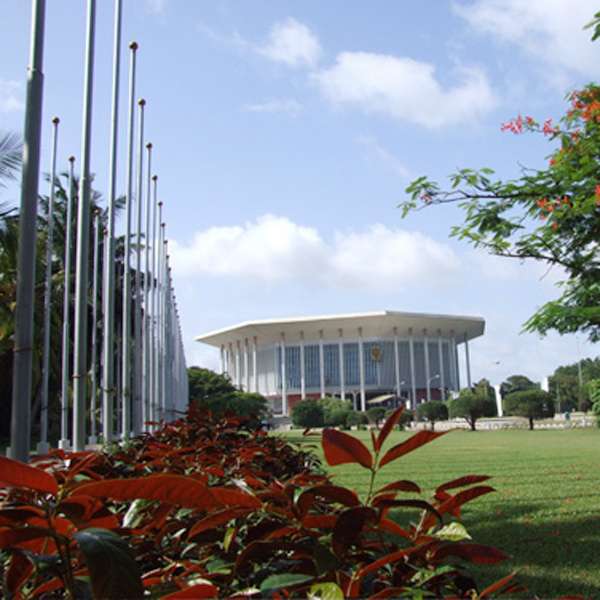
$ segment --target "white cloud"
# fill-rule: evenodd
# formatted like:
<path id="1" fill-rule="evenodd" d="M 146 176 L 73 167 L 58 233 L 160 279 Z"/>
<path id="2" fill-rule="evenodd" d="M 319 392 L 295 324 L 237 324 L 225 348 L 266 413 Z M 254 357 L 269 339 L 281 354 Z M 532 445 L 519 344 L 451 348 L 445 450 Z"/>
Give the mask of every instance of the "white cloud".
<path id="1" fill-rule="evenodd" d="M 191 244 L 185 246 L 174 241 L 170 247 L 174 270 L 179 277 L 202 275 L 240 277 L 262 282 L 289 281 L 338 288 L 376 288 L 392 290 L 406 289 L 415 285 L 429 288 L 452 284 L 461 263 L 450 247 L 419 233 L 374 224 L 363 232 L 334 232 L 331 241 L 325 240 L 315 228 L 299 225 L 284 217 L 266 215 L 241 226 L 213 227 L 197 233 Z"/>
<path id="2" fill-rule="evenodd" d="M 283 63 L 291 67 L 314 67 L 319 60 L 322 50 L 318 39 L 307 26 L 292 18 L 288 18 L 284 21 L 275 24 L 271 29 L 267 43 L 263 46 L 257 48 L 258 52 L 272 61 Z"/>
<path id="3" fill-rule="evenodd" d="M 167 5 L 167 0 L 146 0 L 146 4 L 147 10 L 151 13 L 156 15 L 160 15 L 164 13 Z"/>
<path id="4" fill-rule="evenodd" d="M 456 2 L 453 9 L 474 28 L 484 34 L 488 34 L 521 47 L 524 51 L 546 65 L 590 76 L 600 74 L 600 46 L 590 41 L 592 31 L 582 29 L 592 18 L 598 7 L 596 0 L 476 0 L 472 2 Z M 549 76 L 556 77 L 556 72 L 550 72 Z"/>
<path id="5" fill-rule="evenodd" d="M 243 110 L 248 112 L 267 113 L 286 113 L 292 116 L 298 116 L 303 110 L 303 105 L 294 99 L 274 99 L 261 103 L 243 105 Z"/>
<path id="6" fill-rule="evenodd" d="M 355 106 L 369 113 L 379 113 L 400 120 L 432 128 L 474 119 L 486 113 L 496 105 L 496 99 L 484 72 L 476 67 L 464 67 L 458 70 L 458 83 L 445 89 L 435 76 L 434 65 L 409 58 L 363 52 L 344 52 L 338 55 L 334 65 L 315 74 L 314 78 L 325 95 L 333 104 Z"/>
<path id="7" fill-rule="evenodd" d="M 408 178 L 412 175 L 409 170 L 400 159 L 378 142 L 377 139 L 371 136 L 359 136 L 356 141 L 365 148 L 368 158 L 374 158 L 388 166 L 393 171 L 398 175 L 404 178 Z"/>
<path id="8" fill-rule="evenodd" d="M 20 111 L 24 109 L 24 105 L 21 82 L 16 81 L 0 79 L 0 112 L 9 112 Z"/>

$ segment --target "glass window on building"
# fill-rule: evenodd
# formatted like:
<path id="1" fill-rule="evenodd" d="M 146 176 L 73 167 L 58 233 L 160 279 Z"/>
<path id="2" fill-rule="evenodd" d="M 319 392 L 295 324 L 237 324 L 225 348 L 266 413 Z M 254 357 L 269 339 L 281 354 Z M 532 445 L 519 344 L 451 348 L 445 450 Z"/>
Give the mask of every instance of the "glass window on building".
<path id="1" fill-rule="evenodd" d="M 319 358 L 319 349 L 318 345 L 305 345 L 305 370 L 306 388 L 309 389 L 314 388 L 318 389 L 320 385 Z"/>
<path id="2" fill-rule="evenodd" d="M 346 343 L 344 346 L 344 359 L 345 381 L 346 385 L 359 385 L 360 381 L 359 366 L 359 354 L 358 350 L 359 348 L 358 343 Z"/>
<path id="3" fill-rule="evenodd" d="M 337 344 L 324 344 L 324 369 L 325 385 L 326 387 L 333 386 L 340 386 L 339 357 L 339 349 Z"/>
<path id="4" fill-rule="evenodd" d="M 286 363 L 286 378 L 288 389 L 300 389 L 301 385 L 300 351 L 299 346 L 286 347 L 285 353 Z"/>
<path id="5" fill-rule="evenodd" d="M 417 390 L 424 390 L 426 386 L 425 381 L 426 378 L 425 371 L 424 344 L 422 340 L 418 341 L 414 341 L 414 350 L 415 372 L 415 381 Z"/>
<path id="6" fill-rule="evenodd" d="M 382 357 L 382 347 L 380 342 L 366 342 L 363 344 L 364 352 L 365 384 L 366 385 L 378 385 L 378 366 Z"/>
<path id="7" fill-rule="evenodd" d="M 429 349 L 430 371 L 430 378 L 432 378 L 436 375 L 439 375 L 439 377 L 435 379 L 431 380 L 430 385 L 433 388 L 439 388 L 441 384 L 440 383 L 441 374 L 439 356 L 439 350 L 438 341 L 436 340 L 434 341 L 429 341 L 428 344 Z"/>

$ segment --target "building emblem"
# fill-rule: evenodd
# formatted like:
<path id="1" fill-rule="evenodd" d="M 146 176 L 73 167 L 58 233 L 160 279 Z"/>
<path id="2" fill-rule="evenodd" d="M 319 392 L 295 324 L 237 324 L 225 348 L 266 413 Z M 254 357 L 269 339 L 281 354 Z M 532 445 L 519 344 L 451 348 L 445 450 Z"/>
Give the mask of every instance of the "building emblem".
<path id="1" fill-rule="evenodd" d="M 382 351 L 381 346 L 377 345 L 373 345 L 371 348 L 370 352 L 371 358 L 374 362 L 379 362 L 381 359 L 382 355 Z"/>

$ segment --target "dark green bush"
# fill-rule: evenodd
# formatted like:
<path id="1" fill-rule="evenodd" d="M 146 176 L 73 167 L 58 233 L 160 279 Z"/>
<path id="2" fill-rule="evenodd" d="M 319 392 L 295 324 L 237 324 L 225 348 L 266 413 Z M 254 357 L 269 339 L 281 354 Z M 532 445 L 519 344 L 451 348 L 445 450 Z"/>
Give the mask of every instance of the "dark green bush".
<path id="1" fill-rule="evenodd" d="M 469 423 L 471 430 L 476 431 L 476 422 L 479 418 L 497 416 L 497 408 L 495 400 L 481 388 L 463 389 L 457 398 L 453 399 L 448 402 L 449 418 L 463 418 Z"/>
<path id="2" fill-rule="evenodd" d="M 448 407 L 444 402 L 437 400 L 434 400 L 422 403 L 417 406 L 417 419 L 429 422 L 431 426 L 432 431 L 435 426 L 435 422 L 449 419 L 448 418 Z"/>
<path id="3" fill-rule="evenodd" d="M 504 412 L 509 415 L 525 417 L 529 420 L 529 428 L 533 431 L 535 419 L 550 418 L 554 416 L 555 410 L 553 399 L 549 393 L 538 388 L 510 393 L 503 401 Z"/>
<path id="4" fill-rule="evenodd" d="M 292 422 L 295 426 L 304 428 L 317 427 L 323 427 L 324 423 L 324 411 L 321 404 L 318 400 L 308 399 L 300 402 L 293 407 L 292 412 Z"/>
<path id="5" fill-rule="evenodd" d="M 351 411 L 351 409 L 347 408 L 336 408 L 326 412 L 324 412 L 324 422 L 325 426 L 332 427 L 346 427 L 347 418 Z"/>
<path id="6" fill-rule="evenodd" d="M 398 427 L 400 430 L 404 430 L 406 426 L 410 424 L 414 419 L 415 421 L 415 416 L 414 411 L 405 408 L 398 422 Z M 386 410 L 385 417 L 386 419 L 395 412 L 396 408 Z"/>
<path id="7" fill-rule="evenodd" d="M 366 414 L 358 411 L 351 410 L 348 414 L 346 420 L 346 426 L 351 427 L 355 426 L 359 428 L 367 424 L 368 420 Z"/>
<path id="8" fill-rule="evenodd" d="M 379 406 L 375 407 L 367 408 L 366 414 L 368 421 L 372 424 L 377 425 L 385 416 L 386 408 Z"/>

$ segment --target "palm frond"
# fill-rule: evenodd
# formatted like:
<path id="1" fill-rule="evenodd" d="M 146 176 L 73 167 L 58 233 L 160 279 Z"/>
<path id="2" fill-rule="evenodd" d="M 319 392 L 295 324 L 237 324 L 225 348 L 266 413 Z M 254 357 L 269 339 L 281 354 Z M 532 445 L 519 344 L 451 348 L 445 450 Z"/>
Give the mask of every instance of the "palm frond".
<path id="1" fill-rule="evenodd" d="M 0 187 L 6 187 L 6 180 L 14 179 L 18 170 L 20 169 L 22 158 L 22 142 L 20 138 L 17 134 L 10 132 L 0 133 Z"/>

